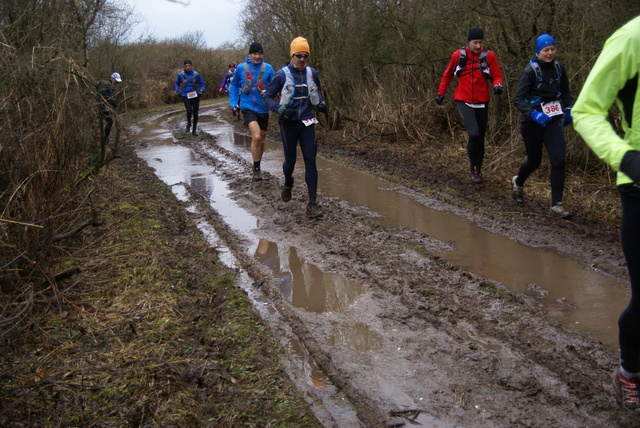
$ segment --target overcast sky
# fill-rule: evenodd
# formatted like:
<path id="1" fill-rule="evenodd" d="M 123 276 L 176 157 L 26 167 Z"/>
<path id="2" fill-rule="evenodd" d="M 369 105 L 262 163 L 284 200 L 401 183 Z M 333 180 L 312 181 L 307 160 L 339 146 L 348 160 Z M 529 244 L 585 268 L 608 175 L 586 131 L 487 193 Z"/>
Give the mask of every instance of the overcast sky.
<path id="1" fill-rule="evenodd" d="M 145 21 L 134 30 L 134 34 L 139 35 L 143 33 L 150 35 L 159 40 L 167 38 L 176 38 L 190 32 L 202 31 L 208 47 L 215 48 L 227 42 L 236 42 L 240 37 L 238 18 L 242 7 L 241 0 L 128 0 L 128 2 Z"/>

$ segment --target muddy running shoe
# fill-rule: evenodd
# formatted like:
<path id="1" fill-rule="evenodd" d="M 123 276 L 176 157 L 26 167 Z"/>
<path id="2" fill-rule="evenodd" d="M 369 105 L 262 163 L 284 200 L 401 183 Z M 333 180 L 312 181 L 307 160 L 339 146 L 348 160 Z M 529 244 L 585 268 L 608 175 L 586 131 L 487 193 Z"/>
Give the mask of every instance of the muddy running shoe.
<path id="1" fill-rule="evenodd" d="M 195 128 L 194 128 L 192 132 L 193 137 L 194 136 L 198 136 L 199 135 Z"/>
<path id="2" fill-rule="evenodd" d="M 518 203 L 523 203 L 524 201 L 524 197 L 523 186 L 518 186 L 516 183 L 517 176 L 513 176 L 512 181 L 513 190 L 512 195 L 513 199 Z"/>
<path id="3" fill-rule="evenodd" d="M 190 132 L 191 125 L 187 125 L 185 129 L 185 132 L 188 133 Z"/>
<path id="4" fill-rule="evenodd" d="M 479 184 L 483 181 L 481 176 L 477 169 L 474 166 L 474 169 L 470 171 L 470 175 L 471 181 L 475 184 Z"/>
<path id="5" fill-rule="evenodd" d="M 262 179 L 261 170 L 259 169 L 254 169 L 253 172 L 253 181 L 261 181 Z"/>
<path id="6" fill-rule="evenodd" d="M 615 373 L 613 379 L 613 384 L 614 390 L 620 400 L 623 407 L 640 414 L 640 404 L 639 395 L 640 379 L 627 379 L 620 373 L 620 369 L 618 368 Z"/>
<path id="7" fill-rule="evenodd" d="M 564 207 L 561 202 L 557 203 L 551 207 L 550 212 L 555 215 L 559 217 L 564 219 L 570 217 L 571 213 L 565 208 Z"/>
<path id="8" fill-rule="evenodd" d="M 320 208 L 317 203 L 309 203 L 306 211 L 307 215 L 311 218 L 318 218 L 323 216 L 323 214 Z"/>
<path id="9" fill-rule="evenodd" d="M 282 191 L 281 193 L 281 197 L 284 202 L 287 202 L 291 200 L 292 194 L 292 187 L 290 186 L 284 186 Z"/>

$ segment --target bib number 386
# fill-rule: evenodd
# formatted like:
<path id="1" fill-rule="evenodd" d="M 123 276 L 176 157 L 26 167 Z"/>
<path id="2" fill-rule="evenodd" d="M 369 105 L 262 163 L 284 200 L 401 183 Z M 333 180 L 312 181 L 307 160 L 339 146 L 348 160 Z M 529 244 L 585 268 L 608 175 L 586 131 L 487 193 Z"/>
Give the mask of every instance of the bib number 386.
<path id="1" fill-rule="evenodd" d="M 544 103 L 541 104 L 542 110 L 547 116 L 551 117 L 562 114 L 563 113 L 561 103 L 558 101 L 552 101 L 554 102 Z"/>

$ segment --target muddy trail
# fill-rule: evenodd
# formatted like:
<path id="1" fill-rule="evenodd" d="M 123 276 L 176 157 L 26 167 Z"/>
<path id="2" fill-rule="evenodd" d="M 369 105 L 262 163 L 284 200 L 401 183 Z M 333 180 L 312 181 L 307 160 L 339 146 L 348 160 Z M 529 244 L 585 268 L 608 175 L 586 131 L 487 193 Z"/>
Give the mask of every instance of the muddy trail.
<path id="1" fill-rule="evenodd" d="M 640 422 L 635 415 L 619 410 L 609 380 L 618 360 L 615 342 L 615 318 L 627 296 L 619 250 L 593 252 L 607 242 L 589 242 L 588 227 L 577 224 L 574 229 L 515 224 L 512 216 L 502 217 L 483 214 L 469 205 L 457 205 L 353 169 L 351 178 L 337 162 L 324 163 L 320 171 L 320 204 L 325 214 L 319 221 L 307 218 L 303 162 L 297 161 L 292 201 L 285 203 L 280 198 L 282 179 L 278 142 L 270 141 L 263 162 L 263 181 L 255 182 L 251 179 L 249 141 L 246 128 L 230 121 L 226 110 L 210 106 L 202 111 L 199 137 L 184 133 L 182 110 L 153 117 L 132 128 L 136 152 L 172 190 L 212 244 L 221 252 L 221 259 L 238 270 L 238 282 L 291 354 L 286 364 L 292 378 L 324 425 L 344 427 L 412 425 L 430 427 L 631 427 Z M 458 250 L 466 241 L 488 241 L 483 249 Z M 585 284 L 585 290 L 565 288 L 570 281 Z M 437 220 L 425 217 L 423 209 L 444 217 Z M 383 205 L 357 199 L 367 194 Z M 429 222 L 437 222 L 433 229 L 424 228 Z M 578 240 L 569 230 L 580 230 Z M 595 257 L 600 268 L 593 269 Z"/>

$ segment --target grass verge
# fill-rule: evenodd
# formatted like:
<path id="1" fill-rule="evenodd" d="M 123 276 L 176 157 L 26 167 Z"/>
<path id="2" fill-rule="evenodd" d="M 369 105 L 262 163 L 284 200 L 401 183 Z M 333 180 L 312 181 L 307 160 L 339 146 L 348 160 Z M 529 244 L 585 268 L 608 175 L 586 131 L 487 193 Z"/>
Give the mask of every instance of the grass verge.
<path id="1" fill-rule="evenodd" d="M 157 179 L 149 168 L 128 152 L 109 166 L 96 180 L 92 203 L 102 222 L 98 227 L 86 229 L 67 242 L 64 266 L 81 268 L 80 273 L 60 281 L 50 295 L 34 304 L 27 323 L 18 334 L 3 336 L 0 364 L 0 426 L 126 426 L 223 427 L 320 426 L 280 365 L 281 347 L 262 322 L 244 293 L 234 286 L 236 274 L 220 263 L 216 251 L 207 244 L 183 208 L 166 186 Z"/>

